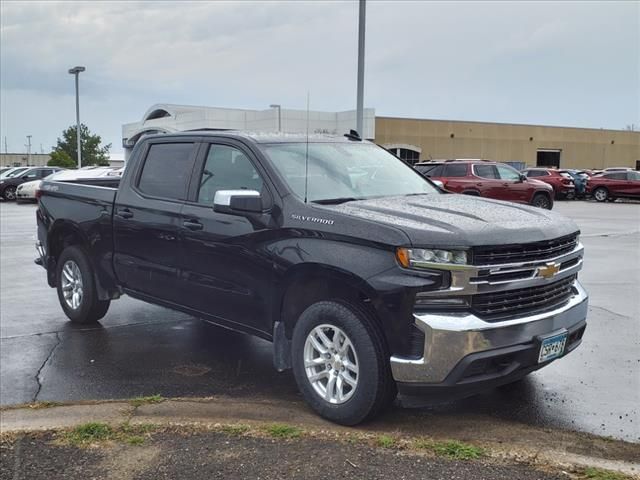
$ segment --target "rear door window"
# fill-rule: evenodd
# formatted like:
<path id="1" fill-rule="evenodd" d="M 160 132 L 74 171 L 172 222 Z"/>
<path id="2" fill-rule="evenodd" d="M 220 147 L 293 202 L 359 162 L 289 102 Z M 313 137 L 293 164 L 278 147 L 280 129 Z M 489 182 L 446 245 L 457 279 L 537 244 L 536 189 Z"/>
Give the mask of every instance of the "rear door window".
<path id="1" fill-rule="evenodd" d="M 548 174 L 546 171 L 542 170 L 530 170 L 527 172 L 527 176 L 530 177 L 534 177 L 547 176 Z"/>
<path id="2" fill-rule="evenodd" d="M 467 174 L 467 164 L 463 163 L 459 163 L 457 164 L 449 164 L 445 165 L 444 170 L 444 175 L 442 176 L 449 177 L 465 177 Z"/>
<path id="3" fill-rule="evenodd" d="M 191 142 L 185 143 L 160 143 L 151 145 L 148 151 L 138 183 L 138 189 L 145 194 L 152 196 L 175 200 L 186 200 L 188 188 L 195 160 L 195 144 Z"/>
<path id="4" fill-rule="evenodd" d="M 626 180 L 626 172 L 617 172 L 615 173 L 611 173 L 604 175 L 605 178 L 615 180 Z"/>
<path id="5" fill-rule="evenodd" d="M 473 168 L 475 175 L 482 178 L 491 179 L 499 179 L 498 174 L 496 169 L 494 165 L 490 165 L 476 164 Z"/>

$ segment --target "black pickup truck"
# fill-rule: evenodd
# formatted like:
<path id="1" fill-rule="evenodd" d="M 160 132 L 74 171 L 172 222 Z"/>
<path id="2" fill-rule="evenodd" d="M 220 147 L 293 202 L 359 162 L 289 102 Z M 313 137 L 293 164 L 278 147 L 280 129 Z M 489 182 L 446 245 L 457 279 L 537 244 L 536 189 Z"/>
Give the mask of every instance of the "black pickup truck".
<path id="1" fill-rule="evenodd" d="M 570 220 L 543 209 L 445 192 L 388 152 L 352 133 L 343 137 L 262 135 L 233 132 L 188 132 L 145 137 L 137 144 L 118 185 L 72 184 L 45 180 L 39 192 L 37 262 L 46 268 L 49 286 L 57 288 L 60 305 L 72 322 L 96 322 L 106 314 L 111 301 L 123 294 L 185 312 L 223 326 L 256 335 L 273 342 L 274 364 L 279 371 L 291 368 L 303 397 L 322 416 L 343 424 L 355 424 L 375 415 L 401 392 L 451 398 L 516 381 L 578 347 L 586 325 L 587 294 L 576 278 L 584 257 L 577 227 Z"/>

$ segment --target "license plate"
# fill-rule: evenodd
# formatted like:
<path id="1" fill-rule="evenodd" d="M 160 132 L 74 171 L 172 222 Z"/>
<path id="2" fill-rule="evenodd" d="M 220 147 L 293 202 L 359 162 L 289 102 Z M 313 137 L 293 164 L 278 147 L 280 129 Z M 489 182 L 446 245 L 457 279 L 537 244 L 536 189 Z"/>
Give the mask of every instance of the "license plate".
<path id="1" fill-rule="evenodd" d="M 539 354 L 538 363 L 543 363 L 561 356 L 564 354 L 568 333 L 564 332 L 544 339 L 543 338 Z"/>

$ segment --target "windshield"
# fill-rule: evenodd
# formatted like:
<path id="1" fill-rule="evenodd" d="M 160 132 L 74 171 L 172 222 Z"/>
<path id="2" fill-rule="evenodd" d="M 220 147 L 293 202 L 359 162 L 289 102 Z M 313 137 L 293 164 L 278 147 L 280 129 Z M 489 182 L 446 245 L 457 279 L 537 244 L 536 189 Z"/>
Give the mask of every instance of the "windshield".
<path id="1" fill-rule="evenodd" d="M 438 193 L 437 189 L 410 167 L 385 150 L 375 145 L 367 143 L 308 143 L 308 185 L 307 200 L 313 202 L 328 203 L 388 196 Z M 307 143 L 288 143 L 261 145 L 261 149 L 270 160 L 291 189 L 301 199 L 305 199 L 305 163 Z"/>
<path id="2" fill-rule="evenodd" d="M 22 168 L 17 168 L 5 171 L 5 172 L 0 175 L 0 178 L 10 178 L 20 174 L 21 173 L 28 169 L 28 167 L 24 167 Z"/>

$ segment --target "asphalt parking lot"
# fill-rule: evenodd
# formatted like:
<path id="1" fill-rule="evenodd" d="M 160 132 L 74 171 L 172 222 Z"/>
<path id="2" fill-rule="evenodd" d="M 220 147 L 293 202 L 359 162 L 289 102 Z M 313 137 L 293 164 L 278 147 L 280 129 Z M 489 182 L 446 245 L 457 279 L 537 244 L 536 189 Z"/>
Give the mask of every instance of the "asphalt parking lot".
<path id="1" fill-rule="evenodd" d="M 218 328 L 191 317 L 127 298 L 113 302 L 108 314 L 98 327 L 78 327 L 70 325 L 59 306 L 55 290 L 47 287 L 44 271 L 33 263 L 35 234 L 35 206 L 0 202 L 0 404 L 5 405 L 44 400 L 66 401 L 121 398 L 154 394 L 176 397 L 221 395 L 260 398 L 290 402 L 300 400 L 291 372 L 278 373 L 272 368 L 270 343 Z M 581 228 L 587 255 L 581 279 L 591 295 L 589 325 L 582 346 L 569 356 L 532 375 L 515 387 L 503 388 L 450 404 L 409 409 L 394 408 L 393 416 L 412 415 L 427 418 L 436 415 L 464 415 L 503 419 L 543 426 L 573 429 L 640 443 L 640 208 L 638 204 L 600 204 L 593 202 L 557 202 L 556 211 L 573 218 Z"/>

